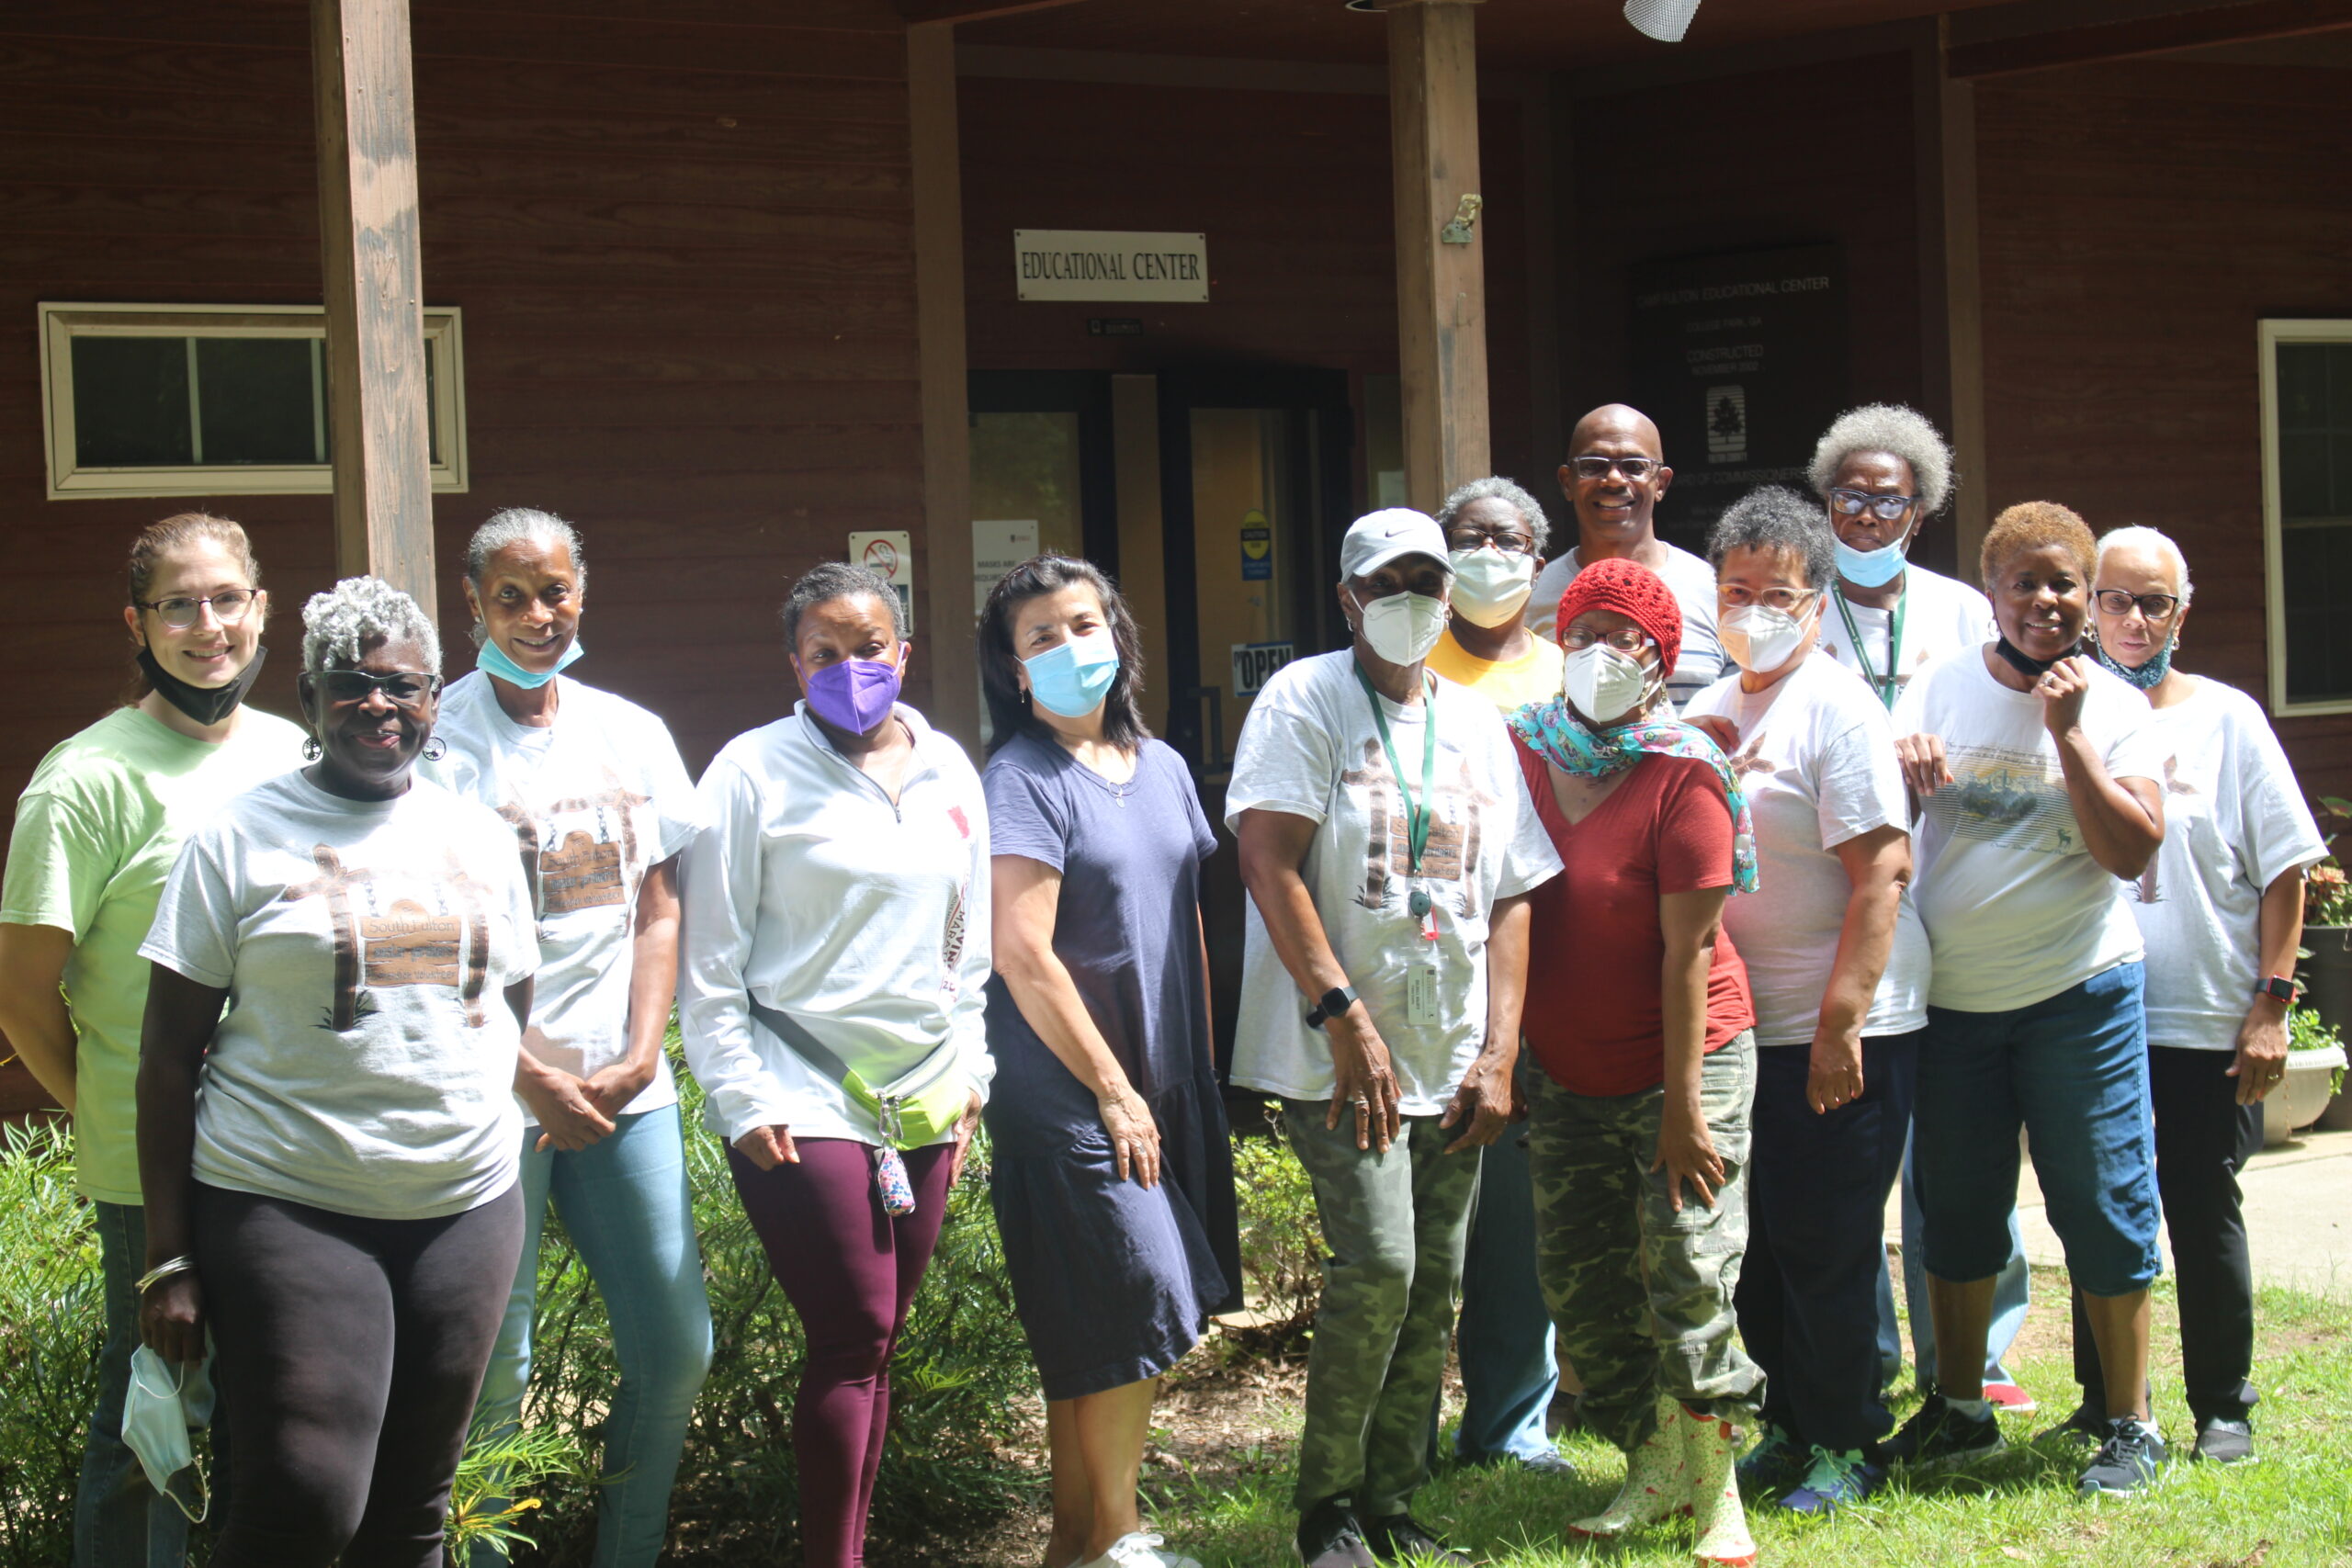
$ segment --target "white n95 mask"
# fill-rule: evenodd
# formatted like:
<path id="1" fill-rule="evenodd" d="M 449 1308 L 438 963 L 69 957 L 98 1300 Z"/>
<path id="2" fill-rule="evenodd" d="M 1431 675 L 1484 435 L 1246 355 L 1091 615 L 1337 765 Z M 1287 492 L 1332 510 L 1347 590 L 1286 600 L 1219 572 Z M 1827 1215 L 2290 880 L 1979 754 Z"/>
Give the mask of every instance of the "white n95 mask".
<path id="1" fill-rule="evenodd" d="M 1433 649 L 1444 631 L 1448 614 L 1445 600 L 1407 592 L 1366 602 L 1358 600 L 1363 633 L 1374 652 L 1392 664 L 1408 665 L 1422 660 Z"/>
<path id="2" fill-rule="evenodd" d="M 1454 573 L 1452 595 L 1452 607 L 1471 623 L 1486 628 L 1502 626 L 1519 614 L 1531 594 L 1534 576 L 1535 558 L 1523 553 L 1505 553 L 1487 545 L 1452 552 L 1449 558 Z"/>
<path id="3" fill-rule="evenodd" d="M 1801 621 L 1784 612 L 1765 604 L 1740 605 L 1724 613 L 1719 623 L 1719 637 L 1726 653 L 1743 670 L 1758 675 L 1780 669 L 1789 659 L 1810 629 L 1809 621 Z"/>
<path id="4" fill-rule="evenodd" d="M 1613 724 L 1643 703 L 1651 689 L 1650 671 L 1635 659 L 1598 641 L 1588 648 L 1565 653 L 1564 694 L 1571 705 L 1589 720 L 1600 725 Z"/>

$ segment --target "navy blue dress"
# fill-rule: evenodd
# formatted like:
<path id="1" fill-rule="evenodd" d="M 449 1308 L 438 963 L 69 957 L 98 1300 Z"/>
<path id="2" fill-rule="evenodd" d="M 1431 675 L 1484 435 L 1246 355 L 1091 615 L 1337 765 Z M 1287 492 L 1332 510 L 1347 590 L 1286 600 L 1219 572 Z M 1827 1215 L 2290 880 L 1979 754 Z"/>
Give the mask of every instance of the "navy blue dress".
<path id="1" fill-rule="evenodd" d="M 1023 735 L 1000 749 L 984 771 L 992 854 L 1025 856 L 1058 869 L 1062 878 L 1053 945 L 1108 1046 L 1154 1115 L 1161 1135 L 1162 1179 L 1151 1190 L 1120 1177 L 1094 1096 L 1033 1031 L 1001 978 L 990 978 L 987 1027 L 997 1070 L 986 1115 L 992 1146 L 991 1193 L 1017 1308 L 1048 1400 L 1066 1400 L 1154 1377 L 1178 1361 L 1204 1335 L 1210 1316 L 1239 1307 L 1241 1279 L 1228 1127 L 1214 1071 L 1197 916 L 1200 861 L 1216 847 L 1186 768 L 1172 749 L 1145 741 L 1131 782 L 1114 786 L 1052 742 Z"/>

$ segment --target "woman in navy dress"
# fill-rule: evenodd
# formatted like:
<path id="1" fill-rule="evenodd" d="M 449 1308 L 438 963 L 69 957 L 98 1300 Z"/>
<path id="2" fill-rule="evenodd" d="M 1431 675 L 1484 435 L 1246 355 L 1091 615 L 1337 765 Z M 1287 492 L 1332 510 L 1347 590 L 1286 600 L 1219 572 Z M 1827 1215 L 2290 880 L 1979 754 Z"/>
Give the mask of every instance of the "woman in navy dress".
<path id="1" fill-rule="evenodd" d="M 1139 722 L 1139 638 L 1125 599 L 1094 566 L 1046 555 L 1019 565 L 992 590 L 980 623 L 978 648 L 995 743 L 984 777 L 992 829 L 995 965 L 987 1018 L 999 1076 L 987 1117 L 994 1151 L 992 1194 L 1016 1302 L 1046 1398 L 1055 1505 L 1048 1568 L 1197 1568 L 1141 1527 L 1135 1487 L 1159 1377 L 1199 1340 L 1211 1315 L 1238 1306 L 1240 1275 L 1228 1132 L 1212 1062 L 1198 867 L 1216 844 L 1182 761 Z"/>

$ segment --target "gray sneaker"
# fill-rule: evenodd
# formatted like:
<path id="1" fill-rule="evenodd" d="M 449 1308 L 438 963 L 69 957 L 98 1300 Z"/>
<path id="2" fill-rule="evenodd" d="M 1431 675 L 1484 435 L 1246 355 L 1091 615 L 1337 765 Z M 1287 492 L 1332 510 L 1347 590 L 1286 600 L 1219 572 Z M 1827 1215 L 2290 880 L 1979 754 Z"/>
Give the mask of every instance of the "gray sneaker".
<path id="1" fill-rule="evenodd" d="M 2228 1464 L 2249 1461 L 2255 1458 L 2250 1424 L 2246 1420 L 2216 1418 L 2199 1425 L 2192 1455 L 2199 1461 Z"/>
<path id="2" fill-rule="evenodd" d="M 2078 1495 L 2087 1497 L 2123 1497 L 2154 1486 L 2169 1459 L 2168 1448 L 2154 1427 L 2135 1417 L 2124 1416 L 2109 1420 L 2108 1435 L 2078 1482 Z"/>

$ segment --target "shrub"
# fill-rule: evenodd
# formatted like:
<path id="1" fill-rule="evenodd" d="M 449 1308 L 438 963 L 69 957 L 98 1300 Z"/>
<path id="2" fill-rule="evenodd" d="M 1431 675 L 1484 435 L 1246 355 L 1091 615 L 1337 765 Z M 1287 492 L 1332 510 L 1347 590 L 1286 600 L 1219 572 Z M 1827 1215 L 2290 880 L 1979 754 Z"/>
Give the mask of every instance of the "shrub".
<path id="1" fill-rule="evenodd" d="M 74 1499 L 88 1416 L 97 1391 L 96 1359 L 103 1341 L 102 1286 L 97 1241 L 88 1208 L 74 1187 L 71 1137 L 62 1121 L 46 1120 L 0 1128 L 0 1568 L 52 1568 L 71 1557 Z"/>
<path id="2" fill-rule="evenodd" d="M 1270 1135 L 1238 1126 L 1234 1145 L 1234 1166 L 1240 1220 L 1240 1252 L 1250 1302 L 1260 1326 L 1239 1337 L 1252 1348 L 1276 1354 L 1290 1348 L 1309 1325 L 1320 1298 L 1325 1251 L 1309 1178 L 1282 1132 L 1280 1106 L 1269 1100 L 1263 1112 Z"/>

